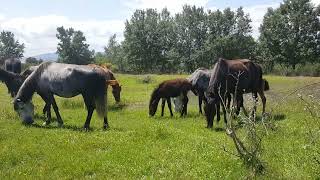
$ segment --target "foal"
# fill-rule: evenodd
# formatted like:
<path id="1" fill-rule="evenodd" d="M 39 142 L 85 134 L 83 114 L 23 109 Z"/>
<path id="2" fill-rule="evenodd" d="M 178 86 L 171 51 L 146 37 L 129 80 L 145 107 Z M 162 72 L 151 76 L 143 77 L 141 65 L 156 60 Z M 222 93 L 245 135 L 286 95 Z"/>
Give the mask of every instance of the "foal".
<path id="1" fill-rule="evenodd" d="M 150 101 L 149 106 L 149 114 L 150 116 L 154 116 L 157 110 L 157 107 L 160 100 L 162 97 L 162 109 L 161 116 L 165 115 L 164 114 L 164 110 L 165 102 L 167 101 L 168 106 L 170 113 L 171 116 L 173 116 L 171 104 L 171 97 L 176 97 L 180 95 L 182 95 L 183 107 L 181 112 L 181 116 L 186 115 L 187 113 L 187 107 L 188 99 L 187 95 L 188 91 L 192 89 L 192 84 L 187 80 L 182 78 L 178 78 L 180 79 L 168 80 L 163 82 L 159 84 L 159 86 L 152 92 Z"/>

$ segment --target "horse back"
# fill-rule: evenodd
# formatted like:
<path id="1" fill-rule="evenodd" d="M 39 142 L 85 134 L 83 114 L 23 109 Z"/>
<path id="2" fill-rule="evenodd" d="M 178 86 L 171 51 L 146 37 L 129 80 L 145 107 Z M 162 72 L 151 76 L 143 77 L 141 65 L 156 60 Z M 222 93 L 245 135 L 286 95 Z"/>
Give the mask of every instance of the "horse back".
<path id="1" fill-rule="evenodd" d="M 76 65 L 56 63 L 52 63 L 48 64 L 40 65 L 32 76 L 38 76 L 38 84 L 39 91 L 44 91 L 42 92 L 48 91 L 53 93 L 62 97 L 72 97 L 82 93 L 88 93 L 93 92 L 95 88 L 102 84 L 105 85 L 105 78 L 102 73 L 100 69 L 92 67 L 81 65 Z"/>

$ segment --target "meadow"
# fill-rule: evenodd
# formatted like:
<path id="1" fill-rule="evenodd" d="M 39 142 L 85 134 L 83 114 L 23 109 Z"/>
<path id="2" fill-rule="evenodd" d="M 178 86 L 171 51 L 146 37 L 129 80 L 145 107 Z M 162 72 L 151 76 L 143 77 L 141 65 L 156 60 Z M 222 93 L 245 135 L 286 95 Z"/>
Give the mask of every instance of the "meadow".
<path id="1" fill-rule="evenodd" d="M 12 101 L 4 84 L 0 83 L 0 179 L 84 179 L 88 178 L 107 179 L 216 179 L 242 179 L 248 177 L 249 170 L 237 156 L 224 151 L 224 147 L 232 152 L 236 153 L 232 140 L 225 134 L 223 121 L 214 124 L 214 129 L 207 129 L 204 116 L 198 114 L 197 98 L 190 94 L 190 99 L 187 116 L 183 118 L 177 113 L 171 118 L 166 106 L 164 118 L 160 116 L 160 107 L 154 118 L 148 116 L 148 104 L 151 92 L 159 82 L 177 77 L 186 77 L 186 75 L 149 75 L 151 82 L 147 83 L 143 82 L 147 75 L 132 75 L 118 74 L 117 77 L 122 85 L 122 99 L 120 104 L 116 105 L 109 88 L 108 101 L 108 113 L 110 128 L 106 132 L 102 128 L 103 122 L 95 113 L 91 122 L 92 131 L 86 132 L 82 130 L 86 115 L 86 113 L 81 96 L 70 99 L 56 98 L 64 123 L 64 127 L 58 129 L 56 121 L 46 127 L 41 126 L 45 118 L 42 114 L 43 101 L 35 94 L 33 100 L 35 106 L 36 120 L 33 126 L 24 126 L 13 109 Z M 308 87 L 295 92 L 296 89 L 315 82 L 320 82 L 320 78 L 304 77 L 293 77 L 265 76 L 270 85 L 270 91 L 266 91 L 267 103 L 267 112 L 271 115 L 272 127 L 267 129 L 268 135 L 263 136 L 262 145 L 261 159 L 265 164 L 266 170 L 258 177 L 262 179 L 313 179 L 320 178 L 320 165 L 315 159 L 320 156 L 320 141 L 318 136 L 311 142 L 310 132 L 319 133 L 319 119 L 314 119 L 305 107 L 305 102 L 298 99 L 298 94 L 308 99 L 312 93 L 314 100 L 319 102 L 320 96 L 320 85 Z M 246 107 L 250 106 L 249 100 L 247 100 Z M 259 114 L 262 107 L 258 105 Z M 238 133 L 242 134 L 241 126 Z"/>

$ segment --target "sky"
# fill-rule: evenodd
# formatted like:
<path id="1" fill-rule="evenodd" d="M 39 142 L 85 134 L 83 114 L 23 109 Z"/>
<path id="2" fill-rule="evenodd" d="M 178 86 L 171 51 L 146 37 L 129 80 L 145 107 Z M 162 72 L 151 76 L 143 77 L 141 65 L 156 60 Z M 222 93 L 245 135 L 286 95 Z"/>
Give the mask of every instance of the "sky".
<path id="1" fill-rule="evenodd" d="M 183 4 L 201 6 L 208 10 L 224 9 L 228 7 L 235 9 L 242 6 L 245 12 L 249 14 L 252 21 L 253 32 L 252 33 L 256 39 L 259 35 L 258 29 L 263 19 L 263 17 L 268 7 L 277 8 L 283 0 L 247 0 L 243 1 L 237 0 L 8 0 L 0 0 L 0 31 L 6 30 L 14 33 L 16 38 L 26 46 L 24 56 L 27 57 L 45 53 L 50 53 L 56 51 L 58 41 L 56 37 L 56 28 L 63 25 L 65 28 L 72 27 L 77 30 L 83 31 L 90 45 L 90 49 L 94 49 L 96 52 L 103 51 L 103 47 L 107 44 L 109 37 L 113 34 L 117 34 L 118 40 L 123 40 L 124 21 L 130 18 L 133 13 L 136 9 L 155 8 L 160 10 L 166 6 L 172 14 L 181 12 Z M 310 0 L 315 4 L 320 4 L 320 0 Z"/>

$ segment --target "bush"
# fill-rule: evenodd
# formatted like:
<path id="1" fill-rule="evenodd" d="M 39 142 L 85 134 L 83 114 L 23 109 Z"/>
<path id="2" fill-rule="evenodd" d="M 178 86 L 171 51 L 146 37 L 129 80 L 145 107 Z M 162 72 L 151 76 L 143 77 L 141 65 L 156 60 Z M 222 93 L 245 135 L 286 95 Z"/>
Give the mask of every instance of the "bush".
<path id="1" fill-rule="evenodd" d="M 304 65 L 298 65 L 295 70 L 290 67 L 284 66 L 278 65 L 280 64 L 275 65 L 272 72 L 271 73 L 276 75 L 289 76 L 320 76 L 320 63 L 316 63 L 312 64 L 310 63 L 308 63 Z"/>

